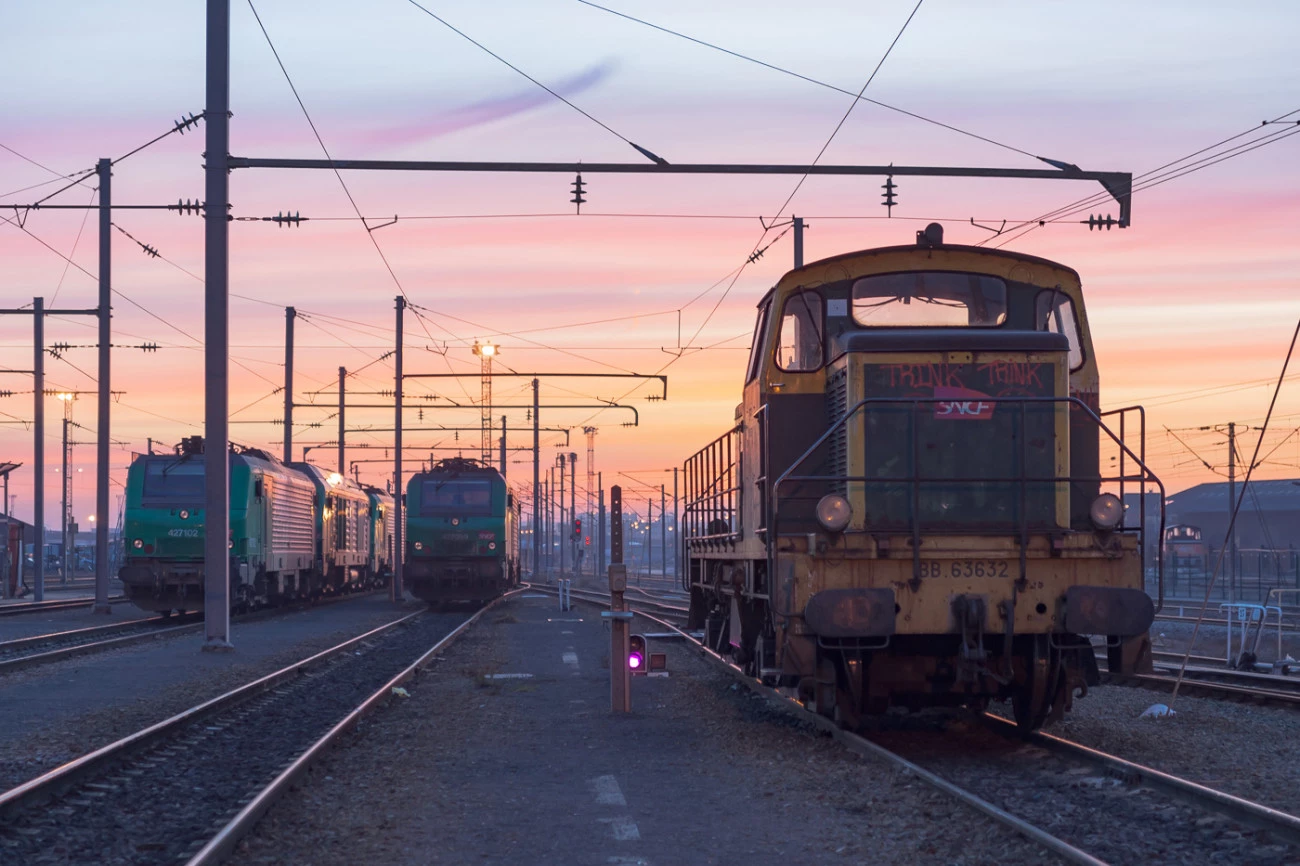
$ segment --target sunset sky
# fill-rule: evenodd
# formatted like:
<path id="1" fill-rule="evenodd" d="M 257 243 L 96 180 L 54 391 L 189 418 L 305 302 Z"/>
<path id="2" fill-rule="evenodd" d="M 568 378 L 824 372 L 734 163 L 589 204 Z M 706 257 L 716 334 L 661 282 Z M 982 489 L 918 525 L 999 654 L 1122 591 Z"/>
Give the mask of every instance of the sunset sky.
<path id="1" fill-rule="evenodd" d="M 858 103 L 821 159 L 827 163 L 1045 167 L 1026 152 L 1101 170 L 1147 172 L 1240 133 L 1239 145 L 1276 133 L 1271 144 L 1135 194 L 1131 229 L 1098 233 L 1074 222 L 1054 223 L 1013 240 L 1007 248 L 1059 260 L 1082 273 L 1101 374 L 1103 408 L 1145 403 L 1153 467 L 1172 491 L 1215 478 L 1227 463 L 1223 435 L 1196 427 L 1261 424 L 1300 308 L 1300 141 L 1264 119 L 1300 120 L 1300 66 L 1294 58 L 1300 3 L 1274 2 L 924 2 L 864 95 L 997 142 L 991 143 L 867 103 Z M 575 428 L 569 449 L 584 455 L 583 424 L 598 426 L 596 457 L 607 483 L 653 480 L 731 425 L 756 301 L 791 265 L 791 236 L 768 232 L 769 250 L 725 291 L 798 179 L 586 175 L 588 204 L 574 217 L 568 175 L 343 174 L 364 216 L 398 222 L 372 234 L 397 278 L 393 279 L 332 172 L 237 170 L 230 181 L 234 217 L 261 217 L 291 210 L 311 219 L 295 229 L 244 220 L 231 224 L 232 440 L 279 451 L 285 305 L 298 308 L 297 397 L 334 389 L 339 365 L 362 371 L 348 382 L 357 392 L 392 389 L 393 298 L 403 290 L 417 310 L 406 323 L 407 372 L 476 372 L 475 339 L 497 341 L 508 370 L 667 373 L 669 401 L 647 401 L 656 389 L 616 379 L 547 380 L 544 403 L 621 399 L 640 409 L 640 428 L 620 427 L 629 413 L 572 410 L 543 413 L 543 425 Z M 807 162 L 817 156 L 853 98 L 571 0 L 421 3 L 617 132 L 608 132 L 405 0 L 257 2 L 257 10 L 329 152 L 337 158 L 644 161 L 619 135 L 673 162 Z M 204 4 L 135 0 L 9 3 L 0 32 L 0 203 L 24 204 L 58 189 L 57 178 L 147 142 L 204 105 Z M 114 316 L 113 423 L 115 480 L 150 437 L 167 447 L 202 427 L 202 220 L 164 211 L 121 211 L 114 223 L 162 255 L 152 259 L 122 232 L 114 236 Z M 944 221 L 948 241 L 973 244 L 991 234 L 978 226 L 1014 225 L 1100 191 L 1085 182 L 900 178 L 892 221 L 880 205 L 880 178 L 810 178 L 785 211 L 807 218 L 806 259 L 909 241 L 928 219 Z M 911 12 L 916 0 L 795 4 L 608 1 L 611 8 L 857 93 Z M 44 209 L 0 226 L 0 307 L 95 305 L 96 215 Z M 232 4 L 232 154 L 321 158 L 321 150 L 246 1 Z M 112 186 L 117 204 L 159 204 L 203 197 L 202 128 L 168 138 L 117 165 Z M 0 458 L 24 463 L 9 486 L 23 520 L 32 514 L 31 377 L 0 373 Z M 74 346 L 47 362 L 48 388 L 94 391 L 93 320 L 49 320 L 46 341 Z M 1300 381 L 1285 384 L 1257 478 L 1300 476 Z M 31 368 L 31 317 L 0 317 L 0 368 Z M 57 524 L 60 401 L 47 399 L 47 522 Z M 297 411 L 299 444 L 332 441 L 336 424 L 331 406 Z M 76 516 L 85 526 L 93 504 L 94 447 L 77 446 Z M 479 408 L 453 409 L 431 400 L 418 426 L 475 426 Z M 479 381 L 410 383 L 407 390 L 476 403 Z M 409 433 L 408 444 L 476 447 L 477 433 Z M 78 441 L 93 442 L 94 394 L 74 404 Z M 392 410 L 353 411 L 347 426 L 391 427 Z M 501 380 L 494 401 L 525 403 L 528 380 Z M 529 455 L 514 453 L 511 480 L 532 480 Z M 91 183 L 55 198 L 66 205 L 92 202 Z M 361 463 L 361 479 L 382 484 L 391 467 Z M 351 441 L 383 448 L 391 433 L 357 434 Z M 546 435 L 543 466 L 551 464 L 563 434 Z M 383 457 L 383 450 L 354 448 L 348 460 Z M 156 354 L 124 347 L 157 342 Z M 1248 457 L 1256 431 L 1238 445 Z"/>

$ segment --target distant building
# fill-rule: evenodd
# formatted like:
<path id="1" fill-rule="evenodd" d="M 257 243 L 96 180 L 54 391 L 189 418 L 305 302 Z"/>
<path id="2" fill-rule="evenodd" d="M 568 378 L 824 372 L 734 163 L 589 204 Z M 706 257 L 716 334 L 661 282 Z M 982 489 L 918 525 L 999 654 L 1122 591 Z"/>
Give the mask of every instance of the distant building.
<path id="1" fill-rule="evenodd" d="M 1234 531 L 1238 549 L 1294 549 L 1300 540 L 1300 480 L 1283 479 L 1251 482 L 1243 500 Z M 1185 524 L 1201 528 L 1205 542 L 1215 547 L 1221 547 L 1226 536 L 1231 510 L 1229 487 L 1227 481 L 1197 485 L 1167 498 L 1167 525 Z M 1239 482 L 1236 486 L 1237 496 L 1241 495 L 1242 486 Z"/>
<path id="2" fill-rule="evenodd" d="M 11 597 L 15 595 L 23 575 L 24 553 L 26 546 L 33 542 L 36 534 L 33 528 L 14 517 L 0 515 L 0 597 Z"/>
<path id="3" fill-rule="evenodd" d="M 1130 527 L 1137 527 L 1141 524 L 1143 507 L 1145 510 L 1146 547 L 1144 559 L 1146 567 L 1154 568 L 1161 548 L 1160 527 L 1160 493 L 1154 492 L 1144 494 L 1125 492 L 1123 498 L 1125 512 L 1124 525 Z"/>

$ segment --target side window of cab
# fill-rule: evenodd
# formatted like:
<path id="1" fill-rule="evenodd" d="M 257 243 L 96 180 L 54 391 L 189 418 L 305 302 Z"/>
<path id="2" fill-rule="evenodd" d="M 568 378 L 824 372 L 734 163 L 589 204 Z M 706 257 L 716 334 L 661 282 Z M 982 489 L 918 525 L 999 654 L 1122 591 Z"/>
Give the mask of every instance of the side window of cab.
<path id="1" fill-rule="evenodd" d="M 823 366 L 825 325 L 822 299 L 819 293 L 812 291 L 801 291 L 789 296 L 783 306 L 775 357 L 777 368 L 789 372 L 800 372 L 816 370 Z"/>
<path id="2" fill-rule="evenodd" d="M 771 304 L 770 298 L 760 304 L 752 340 L 751 349 L 745 382 L 747 385 L 756 378 L 762 366 L 763 352 L 763 346 L 769 309 Z"/>
<path id="3" fill-rule="evenodd" d="M 1068 363 L 1070 371 L 1076 371 L 1082 366 L 1084 359 L 1078 321 L 1072 299 L 1061 290 L 1048 290 L 1039 293 L 1036 299 L 1035 310 L 1035 330 L 1066 335 L 1069 342 Z"/>

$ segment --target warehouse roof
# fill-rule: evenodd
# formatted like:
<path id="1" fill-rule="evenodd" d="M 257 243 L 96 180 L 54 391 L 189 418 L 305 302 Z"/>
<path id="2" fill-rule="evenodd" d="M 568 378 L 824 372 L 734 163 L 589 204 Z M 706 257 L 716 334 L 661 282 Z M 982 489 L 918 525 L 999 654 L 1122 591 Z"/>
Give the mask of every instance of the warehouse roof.
<path id="1" fill-rule="evenodd" d="M 1258 508 L 1265 511 L 1300 511 L 1300 479 L 1282 479 L 1280 480 L 1252 481 L 1249 486 L 1253 494 L 1248 493 L 1242 507 Z M 1170 511 L 1184 513 L 1227 510 L 1229 487 L 1227 482 L 1201 484 L 1170 496 L 1167 501 Z M 1237 486 L 1237 496 L 1241 495 L 1240 482 Z"/>

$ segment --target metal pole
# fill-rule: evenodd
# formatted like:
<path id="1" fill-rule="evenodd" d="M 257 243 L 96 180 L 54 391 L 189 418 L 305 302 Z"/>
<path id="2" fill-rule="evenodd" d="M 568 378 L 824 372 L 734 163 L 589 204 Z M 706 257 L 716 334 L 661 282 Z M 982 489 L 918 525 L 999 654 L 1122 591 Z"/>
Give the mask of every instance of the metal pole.
<path id="1" fill-rule="evenodd" d="M 660 519 L 661 525 L 661 571 L 666 579 L 668 572 L 667 545 L 666 503 L 666 490 L 665 485 L 661 483 L 661 515 Z"/>
<path id="2" fill-rule="evenodd" d="M 559 543 L 559 562 L 558 573 L 562 576 L 566 570 L 565 540 L 566 534 L 564 529 L 565 523 L 564 495 L 565 489 L 565 455 L 561 452 L 558 456 L 559 464 L 559 477 L 560 477 L 558 502 L 559 506 L 559 529 L 557 536 Z"/>
<path id="3" fill-rule="evenodd" d="M 539 437 L 539 382 L 535 377 L 532 381 L 533 405 L 532 411 L 533 427 L 533 505 L 534 520 L 533 556 L 534 576 L 540 572 L 538 523 L 540 515 L 540 469 L 539 460 L 540 456 Z"/>
<path id="4" fill-rule="evenodd" d="M 1228 562 L 1228 596 L 1229 602 L 1236 602 L 1236 555 L 1237 549 L 1235 527 L 1233 527 L 1232 516 L 1235 509 L 1236 498 L 1235 487 L 1235 422 L 1228 422 L 1228 443 L 1229 447 L 1228 464 L 1229 493 L 1228 502 L 1228 526 L 1232 532 L 1229 539 Z"/>
<path id="5" fill-rule="evenodd" d="M 576 506 L 576 453 L 571 452 L 569 456 L 570 470 L 570 514 L 569 535 L 573 540 L 572 563 L 574 575 L 578 574 L 579 557 L 580 549 L 578 536 L 573 530 L 573 524 L 577 521 Z"/>
<path id="6" fill-rule="evenodd" d="M 34 385 L 34 520 L 35 529 L 33 593 L 34 601 L 44 601 L 45 537 L 45 493 L 44 489 L 45 457 L 44 370 L 44 302 L 42 297 L 35 297 L 33 303 L 34 337 L 34 357 L 33 361 Z"/>
<path id="7" fill-rule="evenodd" d="M 228 368 L 229 361 L 228 294 L 229 109 L 230 0 L 207 0 L 206 95 L 205 122 L 205 409 L 205 533 L 204 554 L 205 582 L 205 650 L 232 650 L 229 638 L 230 581 L 229 577 Z"/>
<path id="8" fill-rule="evenodd" d="M 99 246 L 98 387 L 96 459 L 95 594 L 94 613 L 112 613 L 108 601 L 108 586 L 110 579 L 108 510 L 109 506 L 109 465 L 111 384 L 111 250 L 112 246 L 111 197 L 111 159 L 98 160 L 97 167 L 99 190 Z"/>
<path id="9" fill-rule="evenodd" d="M 400 295 L 395 298 L 396 314 L 395 353 L 395 408 L 394 491 L 395 527 L 394 575 L 391 599 L 398 602 L 403 598 L 404 527 L 403 523 L 404 493 L 402 461 L 403 357 L 403 325 L 405 297 Z"/>
<path id="10" fill-rule="evenodd" d="M 645 544 L 646 559 L 645 564 L 645 571 L 648 579 L 652 574 L 653 560 L 652 528 L 653 522 L 653 499 L 650 495 L 647 500 L 647 518 Z"/>
<path id="11" fill-rule="evenodd" d="M 594 571 L 597 576 L 605 569 L 605 561 L 606 515 L 602 473 L 597 473 L 598 503 L 599 508 L 598 515 L 597 540 Z"/>
<path id="12" fill-rule="evenodd" d="M 345 389 L 346 369 L 340 365 L 338 369 L 338 399 L 337 470 L 341 475 L 346 473 L 345 452 Z"/>
<path id="13" fill-rule="evenodd" d="M 626 587 L 626 570 L 623 562 L 621 488 L 616 485 L 611 488 L 610 504 L 611 528 L 611 561 L 608 571 L 608 576 L 611 599 L 611 638 L 610 659 L 611 681 L 611 708 L 613 712 L 630 712 L 630 673 L 627 664 L 630 613 L 619 617 L 625 610 L 623 591 Z"/>
<path id="14" fill-rule="evenodd" d="M 679 521 L 678 473 L 678 467 L 674 466 L 673 471 L 674 493 L 674 521 L 673 525 L 674 537 L 674 566 L 673 573 L 674 577 L 680 583 L 682 558 L 682 544 Z"/>
<path id="15" fill-rule="evenodd" d="M 293 432 L 293 395 L 294 327 L 296 316 L 296 309 L 291 306 L 285 308 L 286 325 L 285 346 L 284 409 L 284 430 L 283 461 L 286 465 L 292 462 Z"/>
<path id="16" fill-rule="evenodd" d="M 804 239 L 803 235 L 805 226 L 803 219 L 798 217 L 792 217 L 793 231 L 794 229 L 793 242 L 794 268 L 799 268 L 803 266 L 804 262 L 804 247 L 803 243 Z"/>
<path id="17" fill-rule="evenodd" d="M 503 480 L 507 474 L 506 450 L 507 448 L 507 417 L 503 415 L 501 419 L 500 461 L 500 470 Z"/>
<path id="18" fill-rule="evenodd" d="M 68 511 L 69 486 L 68 477 L 68 428 L 70 419 L 68 418 L 69 404 L 64 402 L 64 416 L 62 426 L 62 450 L 61 459 L 62 463 L 61 510 L 61 537 L 62 553 L 60 575 L 60 584 L 66 586 L 68 579 L 68 565 L 69 555 L 68 532 L 69 528 Z"/>

